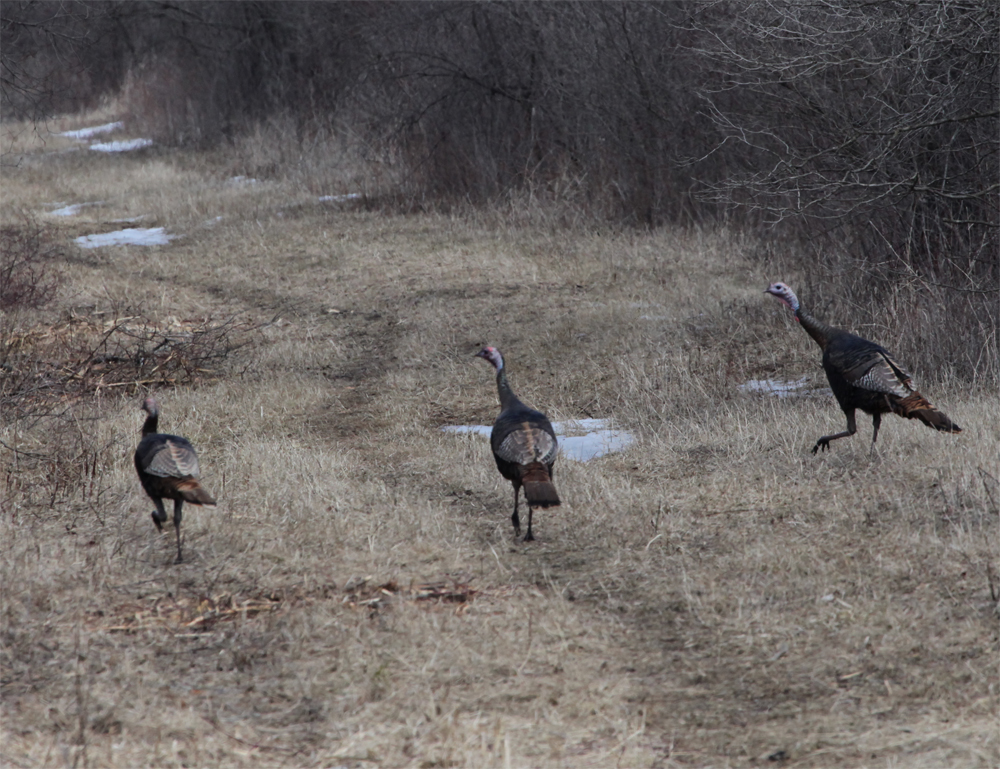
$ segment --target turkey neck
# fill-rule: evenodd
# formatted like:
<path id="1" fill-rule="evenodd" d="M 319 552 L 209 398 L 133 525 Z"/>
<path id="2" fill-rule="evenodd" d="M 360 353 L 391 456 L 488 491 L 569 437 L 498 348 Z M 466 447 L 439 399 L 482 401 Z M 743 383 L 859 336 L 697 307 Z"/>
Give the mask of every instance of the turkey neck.
<path id="1" fill-rule="evenodd" d="M 505 368 L 501 367 L 497 374 L 497 388 L 502 412 L 523 405 L 513 392 L 507 380 Z"/>
<path id="2" fill-rule="evenodd" d="M 839 330 L 816 319 L 800 307 L 794 314 L 802 326 L 807 332 L 819 345 L 824 352 L 833 335 Z"/>
<path id="3" fill-rule="evenodd" d="M 141 434 L 143 436 L 158 433 L 158 413 L 153 413 L 148 415 L 142 427 Z"/>

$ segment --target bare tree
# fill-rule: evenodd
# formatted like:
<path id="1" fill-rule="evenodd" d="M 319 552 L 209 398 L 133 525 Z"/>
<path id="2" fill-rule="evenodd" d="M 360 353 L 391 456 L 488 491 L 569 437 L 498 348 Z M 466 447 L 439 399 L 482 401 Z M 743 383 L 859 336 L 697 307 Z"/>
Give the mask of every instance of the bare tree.
<path id="1" fill-rule="evenodd" d="M 768 222 L 785 222 L 845 239 L 871 264 L 881 263 L 896 271 L 918 271 L 924 279 L 978 291 L 996 291 L 1000 176 L 1000 85 L 997 50 L 1000 39 L 1000 11 L 991 4 L 945 0 L 874 4 L 857 0 L 833 0 L 808 4 L 764 1 L 738 5 L 725 26 L 717 13 L 702 29 L 712 31 L 700 51 L 724 73 L 714 88 L 705 87 L 705 105 L 725 137 L 725 151 L 737 172 L 713 185 L 714 198 L 739 204 Z"/>
<path id="2" fill-rule="evenodd" d="M 976 331 L 961 346 L 964 373 L 979 371 L 984 357 L 996 370 L 1000 279 L 1000 56 L 1000 6 L 976 0 L 748 0 L 497 2 L 422 0 L 410 3 L 150 2 L 4 2 L 1 9 L 4 114 L 57 103 L 52 94 L 79 91 L 90 99 L 120 81 L 133 119 L 165 141 L 213 143 L 277 114 L 292 117 L 303 141 L 312 133 L 335 141 L 340 129 L 401 180 L 394 199 L 405 205 L 487 204 L 514 196 L 551 201 L 590 219 L 641 226 L 726 220 L 739 227 L 767 226 L 762 244 L 789 243 L 816 275 L 843 277 L 833 291 L 854 306 L 877 308 L 906 287 L 908 306 Z"/>
<path id="3" fill-rule="evenodd" d="M 394 20 L 380 19 L 369 37 L 374 54 L 369 82 L 379 84 L 376 90 L 356 92 L 373 128 L 400 153 L 412 173 L 413 187 L 432 197 L 487 201 L 519 189 L 571 198 L 584 210 L 600 217 L 648 225 L 699 218 L 708 205 L 695 209 L 691 192 L 699 183 L 694 172 L 681 162 L 702 147 L 701 131 L 715 128 L 696 111 L 689 51 L 680 42 L 691 34 L 681 25 L 691 4 L 578 2 L 552 4 L 516 3 L 424 3 L 393 6 Z"/>
<path id="4" fill-rule="evenodd" d="M 101 95 L 120 87 L 130 37 L 121 33 L 123 25 L 134 10 L 127 4 L 70 0 L 51 2 L 4 0 L 0 5 L 0 101 L 5 119 L 43 120 L 56 112 L 77 110 L 92 105 Z"/>

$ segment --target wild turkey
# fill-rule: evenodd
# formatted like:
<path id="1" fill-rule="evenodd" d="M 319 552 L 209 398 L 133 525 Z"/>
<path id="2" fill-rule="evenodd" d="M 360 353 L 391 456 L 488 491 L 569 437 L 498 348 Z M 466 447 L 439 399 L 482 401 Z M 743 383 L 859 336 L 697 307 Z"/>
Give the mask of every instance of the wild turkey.
<path id="1" fill-rule="evenodd" d="M 911 377 L 883 347 L 868 340 L 822 323 L 803 310 L 794 292 L 785 284 L 777 281 L 765 291 L 777 297 L 793 311 L 796 319 L 823 350 L 822 363 L 830 385 L 847 419 L 847 431 L 820 437 L 812 451 L 827 450 L 832 440 L 856 434 L 855 410 L 860 409 L 872 416 L 874 429 L 872 443 L 873 451 L 883 413 L 891 412 L 910 419 L 915 418 L 940 431 L 960 433 L 962 429 L 924 398 L 915 388 Z"/>
<path id="2" fill-rule="evenodd" d="M 161 532 L 167 517 L 162 499 L 174 499 L 174 521 L 177 543 L 177 564 L 182 561 L 180 529 L 184 501 L 199 505 L 216 505 L 216 500 L 199 484 L 199 464 L 195 450 L 189 441 L 182 437 L 157 432 L 158 422 L 158 405 L 154 398 L 147 396 L 141 407 L 148 415 L 142 427 L 142 438 L 135 452 L 134 459 L 136 469 L 143 488 L 156 507 L 152 514 L 153 522 Z"/>
<path id="3" fill-rule="evenodd" d="M 497 371 L 496 380 L 501 409 L 491 431 L 491 446 L 498 469 L 502 476 L 511 481 L 514 491 L 514 510 L 511 518 L 516 535 L 520 535 L 520 521 L 518 513 L 519 493 L 522 485 L 529 508 L 528 526 L 524 541 L 533 541 L 532 522 L 533 509 L 537 507 L 546 508 L 560 505 L 560 501 L 552 480 L 553 468 L 558 448 L 556 437 L 551 424 L 545 415 L 527 406 L 517 398 L 508 384 L 502 356 L 495 347 L 486 346 L 475 355 L 490 362 Z"/>

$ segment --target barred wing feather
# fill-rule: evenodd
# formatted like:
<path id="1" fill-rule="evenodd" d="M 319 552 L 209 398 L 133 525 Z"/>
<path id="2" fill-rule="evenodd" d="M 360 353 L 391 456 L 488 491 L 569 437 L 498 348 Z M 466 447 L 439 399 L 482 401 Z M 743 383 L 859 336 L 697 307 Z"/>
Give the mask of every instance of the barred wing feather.
<path id="1" fill-rule="evenodd" d="M 871 365 L 861 376 L 854 379 L 854 383 L 861 388 L 875 392 L 879 392 L 904 398 L 915 390 L 912 379 L 908 373 L 900 366 L 884 351 L 879 350 Z"/>
<path id="2" fill-rule="evenodd" d="M 519 428 L 514 430 L 504 438 L 496 450 L 497 456 L 506 461 L 519 464 L 528 464 L 534 462 L 549 464 L 554 461 L 558 448 L 556 440 L 552 435 L 539 427 L 526 422 Z"/>
<path id="3" fill-rule="evenodd" d="M 153 456 L 145 469 L 149 474 L 161 477 L 198 477 L 200 473 L 197 455 L 189 442 L 184 439 L 173 437 L 164 441 Z"/>

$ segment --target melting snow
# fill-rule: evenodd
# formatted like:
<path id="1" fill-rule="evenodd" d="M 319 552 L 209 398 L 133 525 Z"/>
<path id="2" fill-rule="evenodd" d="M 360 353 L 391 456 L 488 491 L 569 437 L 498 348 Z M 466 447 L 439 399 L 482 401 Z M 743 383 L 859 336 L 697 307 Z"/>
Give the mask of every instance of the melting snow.
<path id="1" fill-rule="evenodd" d="M 110 153 L 128 151 L 142 148 L 153 145 L 152 139 L 137 138 L 137 139 L 115 141 L 104 143 L 98 143 L 90 145 L 89 149 L 95 151 Z"/>
<path id="2" fill-rule="evenodd" d="M 808 391 L 809 377 L 803 377 L 796 380 L 752 380 L 738 386 L 739 390 L 746 392 L 755 392 L 768 393 L 780 398 L 801 396 L 812 393 Z"/>
<path id="3" fill-rule="evenodd" d="M 230 177 L 226 182 L 226 186 L 251 186 L 261 183 L 258 179 L 241 175 Z"/>
<path id="4" fill-rule="evenodd" d="M 553 423 L 559 445 L 560 455 L 568 459 L 585 462 L 612 452 L 622 451 L 634 442 L 635 438 L 627 431 L 608 428 L 608 420 L 598 419 L 583 419 L 579 420 Z M 477 434 L 489 437 L 492 427 L 481 425 L 442 426 L 444 432 L 463 434 Z"/>
<path id="5" fill-rule="evenodd" d="M 99 134 L 108 133 L 123 128 L 123 123 L 119 121 L 101 125 L 62 132 L 60 135 L 71 139 L 84 140 Z"/>
<path id="6" fill-rule="evenodd" d="M 136 217 L 123 218 L 111 220 L 110 219 L 111 223 L 133 223 L 141 221 L 145 219 L 150 218 L 150 215 L 143 214 L 145 215 L 134 216 Z"/>
<path id="7" fill-rule="evenodd" d="M 85 204 L 75 204 L 64 206 L 48 213 L 53 216 L 68 217 L 77 215 Z"/>
<path id="8" fill-rule="evenodd" d="M 583 462 L 614 452 L 622 451 L 635 441 L 634 435 L 626 431 L 608 428 L 608 420 L 598 419 L 584 419 L 570 422 L 557 422 L 552 424 L 560 443 L 560 453 L 570 459 Z M 576 432 L 584 432 L 584 435 L 570 435 Z"/>
<path id="9" fill-rule="evenodd" d="M 362 198 L 362 193 L 347 193 L 349 194 L 319 196 L 318 200 L 321 202 L 345 202 Z"/>
<path id="10" fill-rule="evenodd" d="M 143 246 L 164 245 L 177 236 L 166 234 L 163 227 L 154 228 L 129 228 L 117 231 L 99 234 L 76 237 L 76 243 L 83 248 L 94 248 L 115 245 L 139 245 Z"/>
<path id="11" fill-rule="evenodd" d="M 480 434 L 489 437 L 492 430 L 492 426 L 476 425 L 459 425 L 457 426 L 445 426 L 441 428 L 442 431 L 451 433 L 462 434 Z"/>
<path id="12" fill-rule="evenodd" d="M 82 203 L 66 205 L 59 203 L 61 207 L 49 212 L 49 215 L 54 216 L 67 217 L 79 215 L 83 207 L 103 205 L 103 202 L 86 202 Z"/>

